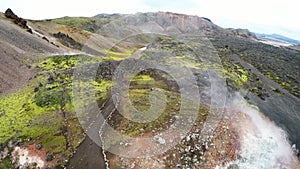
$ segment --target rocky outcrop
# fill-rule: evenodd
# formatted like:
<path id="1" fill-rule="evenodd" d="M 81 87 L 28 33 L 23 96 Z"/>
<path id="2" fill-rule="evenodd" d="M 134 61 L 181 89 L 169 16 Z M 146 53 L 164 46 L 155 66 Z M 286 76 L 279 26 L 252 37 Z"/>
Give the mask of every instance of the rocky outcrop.
<path id="1" fill-rule="evenodd" d="M 9 7 L 5 12 L 5 16 L 10 19 L 16 24 L 25 29 L 31 33 L 32 33 L 31 29 L 28 27 L 27 22 L 25 19 L 19 17 L 15 14 L 14 13 Z"/>
<path id="2" fill-rule="evenodd" d="M 201 18 L 207 21 L 212 23 L 212 22 L 209 18 L 203 17 Z"/>
<path id="3" fill-rule="evenodd" d="M 5 11 L 5 15 L 7 18 L 16 19 L 18 18 L 18 16 L 14 14 L 12 10 L 9 8 Z"/>
<path id="4" fill-rule="evenodd" d="M 66 46 L 74 49 L 78 49 L 81 50 L 83 46 L 83 45 L 76 41 L 71 37 L 70 36 L 65 34 L 61 32 L 59 32 L 52 35 L 59 40 L 62 44 Z"/>
<path id="5" fill-rule="evenodd" d="M 238 36 L 244 38 L 257 39 L 256 35 L 248 30 L 249 29 L 228 29 L 234 34 L 232 35 Z"/>

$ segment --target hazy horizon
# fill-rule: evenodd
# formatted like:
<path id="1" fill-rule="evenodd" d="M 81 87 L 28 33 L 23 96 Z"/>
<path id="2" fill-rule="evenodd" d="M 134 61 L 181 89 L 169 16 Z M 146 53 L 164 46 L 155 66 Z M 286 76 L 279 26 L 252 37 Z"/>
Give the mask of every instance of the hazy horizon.
<path id="1" fill-rule="evenodd" d="M 245 1 L 231 0 L 227 1 L 207 0 L 168 0 L 164 1 L 154 0 L 136 0 L 126 1 L 112 0 L 108 2 L 100 0 L 87 0 L 83 3 L 79 1 L 69 1 L 71 0 L 60 1 L 56 0 L 40 3 L 40 1 L 34 0 L 22 1 L 24 0 L 10 0 L 12 1 L 0 2 L 0 9 L 3 13 L 7 8 L 11 8 L 16 14 L 23 18 L 36 20 L 43 19 L 50 19 L 68 16 L 72 17 L 76 16 L 81 17 L 91 17 L 102 13 L 113 14 L 111 13 L 130 14 L 134 14 L 140 12 L 157 12 L 159 11 L 179 13 L 191 15 L 196 15 L 200 17 L 206 17 L 210 19 L 216 24 L 224 28 L 237 28 L 248 29 L 252 32 L 270 34 L 279 34 L 296 40 L 300 40 L 300 23 L 296 22 L 296 18 L 300 18 L 300 14 L 296 12 L 298 7 L 297 1 L 291 0 L 287 0 L 284 2 L 262 2 L 258 0 L 250 1 Z"/>

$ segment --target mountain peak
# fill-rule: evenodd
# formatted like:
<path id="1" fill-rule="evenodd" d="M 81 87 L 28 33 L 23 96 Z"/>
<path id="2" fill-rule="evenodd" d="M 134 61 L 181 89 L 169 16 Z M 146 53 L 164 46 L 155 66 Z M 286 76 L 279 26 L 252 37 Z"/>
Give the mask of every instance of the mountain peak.
<path id="1" fill-rule="evenodd" d="M 95 18 L 107 18 L 119 20 L 123 20 L 125 23 L 129 23 L 136 26 L 142 30 L 149 32 L 155 30 L 159 32 L 186 33 L 194 33 L 198 32 L 207 33 L 212 33 L 221 30 L 222 28 L 214 24 L 210 19 L 203 17 L 196 16 L 170 12 L 164 12 L 160 11 L 158 12 L 138 13 L 130 15 L 103 14 L 96 15 Z"/>

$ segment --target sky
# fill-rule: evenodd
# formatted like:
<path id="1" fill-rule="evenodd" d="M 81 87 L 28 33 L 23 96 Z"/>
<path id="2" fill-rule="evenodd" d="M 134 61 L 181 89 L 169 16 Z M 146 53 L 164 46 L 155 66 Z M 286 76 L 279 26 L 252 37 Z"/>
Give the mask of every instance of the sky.
<path id="1" fill-rule="evenodd" d="M 206 17 L 210 19 L 216 24 L 225 28 L 246 28 L 253 32 L 270 34 L 275 33 L 300 40 L 300 14 L 299 10 L 300 4 L 300 0 L 287 0 L 283 1 L 256 0 L 176 0 L 86 0 L 82 1 L 74 0 L 6 0 L 0 0 L 0 11 L 4 12 L 7 8 L 11 8 L 18 16 L 29 19 L 48 19 L 66 16 L 85 16 L 90 17 L 100 13 L 116 13 L 133 14 L 139 12 L 150 12 L 165 11 L 181 13 L 192 15 L 197 15 L 201 17 Z"/>

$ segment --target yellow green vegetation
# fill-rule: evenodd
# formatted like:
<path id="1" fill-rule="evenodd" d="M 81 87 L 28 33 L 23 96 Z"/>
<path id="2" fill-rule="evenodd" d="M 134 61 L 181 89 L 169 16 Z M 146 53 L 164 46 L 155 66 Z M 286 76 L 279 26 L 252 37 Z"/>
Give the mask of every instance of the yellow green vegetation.
<path id="1" fill-rule="evenodd" d="M 100 101 L 106 99 L 107 95 L 110 90 L 112 85 L 110 81 L 102 79 L 101 82 L 93 81 L 88 81 L 74 82 L 73 85 L 76 86 L 76 93 L 77 95 L 75 99 L 76 99 L 76 104 L 82 106 L 86 107 L 89 106 L 91 100 L 95 100 Z"/>
<path id="2" fill-rule="evenodd" d="M 51 153 L 55 154 L 58 153 L 62 153 L 66 155 L 71 155 L 71 150 L 78 146 L 79 142 L 81 142 L 83 138 L 81 127 L 78 125 L 72 125 L 72 128 L 68 128 L 69 135 L 70 139 L 64 136 L 63 130 L 66 126 L 66 124 L 73 123 L 79 123 L 74 119 L 75 115 L 67 111 L 65 117 L 61 111 L 60 104 L 56 104 L 45 106 L 41 106 L 37 104 L 39 100 L 33 92 L 34 85 L 30 85 L 30 86 L 15 93 L 7 95 L 1 98 L 0 105 L 2 114 L 0 118 L 1 126 L 0 138 L 0 142 L 5 143 L 11 139 L 18 138 L 22 140 L 31 139 L 33 140 L 29 142 L 33 142 L 41 144 Z M 71 148 L 67 150 L 67 142 Z"/>
<path id="3" fill-rule="evenodd" d="M 73 68 L 75 65 L 84 64 L 88 64 L 97 63 L 101 60 L 98 58 L 89 56 L 81 55 L 71 55 L 63 56 L 57 55 L 59 56 L 52 56 L 42 60 L 38 63 L 38 65 L 41 69 L 42 67 L 42 71 L 48 71 L 53 72 L 62 71 Z"/>
<path id="4" fill-rule="evenodd" d="M 296 96 L 299 96 L 300 94 L 299 86 L 297 85 L 295 85 L 295 80 L 293 76 L 289 74 L 284 75 L 289 79 L 281 78 L 278 76 L 273 72 L 273 73 L 269 71 L 265 70 L 266 71 L 261 72 L 265 75 L 270 79 L 274 80 L 277 83 L 284 89 L 288 91 L 292 94 Z M 274 92 L 278 94 L 278 91 L 276 91 Z"/>
<path id="5" fill-rule="evenodd" d="M 83 93 L 85 94 L 80 96 L 85 97 L 96 97 L 96 99 L 104 99 L 111 86 L 111 82 L 108 80 L 102 79 L 99 81 L 92 80 L 86 81 L 87 80 L 73 82 L 73 75 L 71 70 L 78 65 L 87 65 L 96 63 L 100 63 L 102 59 L 97 58 L 88 56 L 78 55 L 72 56 L 56 56 L 50 57 L 40 62 L 39 66 L 41 67 L 45 74 L 53 71 L 56 73 L 50 73 L 54 80 L 54 83 L 45 83 L 45 88 L 50 91 L 45 90 L 40 93 L 44 96 L 48 96 L 52 102 L 57 104 L 61 104 L 62 100 L 61 99 L 63 93 L 65 98 L 66 106 L 72 101 L 73 96 L 72 87 L 75 86 L 77 90 L 81 90 L 77 93 L 81 94 Z M 93 88 L 88 90 L 92 93 L 87 93 L 83 90 L 87 88 Z M 56 96 L 59 97 L 52 98 Z M 48 101 L 44 99 L 43 101 Z M 89 95 L 94 94 L 96 95 Z M 39 99 L 39 94 L 38 97 Z"/>
<path id="6" fill-rule="evenodd" d="M 68 26 L 76 27 L 79 28 L 81 26 L 90 22 L 94 22 L 97 20 L 92 18 L 78 17 L 63 17 L 65 18 L 60 18 L 52 20 L 54 22 L 58 24 L 62 24 Z"/>
<path id="7" fill-rule="evenodd" d="M 177 56 L 174 58 L 179 59 L 185 59 L 185 56 Z"/>
<path id="8" fill-rule="evenodd" d="M 184 66 L 188 66 L 189 68 L 193 68 L 197 69 L 202 68 L 200 69 L 204 68 L 200 66 L 202 66 L 202 63 L 200 61 L 193 58 L 191 58 L 184 56 L 176 56 L 175 59 L 176 64 L 178 64 Z M 169 58 L 172 59 L 174 58 Z M 207 65 L 206 63 L 205 66 Z M 172 61 L 171 62 L 172 64 Z"/>
<path id="9" fill-rule="evenodd" d="M 27 89 L 2 97 L 0 103 L 1 111 L 1 115 L 0 119 L 1 123 L 0 142 L 6 142 L 10 139 L 14 137 L 19 137 L 30 138 L 39 136 L 44 133 L 46 134 L 49 132 L 57 131 L 57 126 L 50 126 L 51 128 L 45 130 L 46 125 L 36 126 L 36 119 L 40 119 L 41 116 L 45 115 L 49 115 L 47 112 L 53 111 L 53 108 L 43 108 L 36 105 L 34 97 L 32 93 L 32 88 L 27 87 Z"/>
<path id="10" fill-rule="evenodd" d="M 152 131 L 153 130 L 160 131 L 167 128 L 166 127 L 170 124 L 175 121 L 174 117 L 178 112 L 180 108 L 180 95 L 177 93 L 168 91 L 161 89 L 159 90 L 164 93 L 166 97 L 166 101 L 167 103 L 164 111 L 155 121 L 145 124 L 132 122 L 128 120 L 124 120 L 122 121 L 122 125 L 118 126 L 118 129 L 125 129 L 125 133 L 131 136 L 134 136 L 144 132 L 147 133 Z M 129 95 L 130 99 L 136 109 L 142 112 L 149 110 L 150 106 L 151 106 L 149 100 L 149 93 L 150 95 L 149 89 L 131 89 Z"/>
<path id="11" fill-rule="evenodd" d="M 153 84 L 154 80 L 151 76 L 147 75 L 140 75 L 135 77 L 134 77 L 132 81 L 130 82 L 139 82 L 148 81 L 152 81 Z"/>
<path id="12" fill-rule="evenodd" d="M 97 63 L 99 59 L 93 58 L 88 56 L 77 55 L 73 56 L 53 56 L 45 59 L 36 64 L 40 69 L 38 75 L 25 87 L 16 92 L 1 97 L 0 102 L 0 122 L 1 126 L 0 131 L 0 143 L 6 143 L 10 140 L 21 140 L 22 143 L 27 144 L 25 140 L 29 139 L 28 144 L 35 143 L 40 144 L 52 154 L 57 154 L 67 159 L 74 151 L 79 144 L 83 141 L 84 137 L 82 129 L 75 112 L 73 104 L 73 94 L 72 90 L 73 74 L 73 68 L 80 63 Z M 105 99 L 108 91 L 110 90 L 111 82 L 107 80 L 102 80 L 100 81 L 91 81 L 81 83 L 81 87 L 92 86 L 95 92 L 94 97 L 98 99 Z M 0 166 L 5 165 L 2 162 Z"/>
<path id="13" fill-rule="evenodd" d="M 106 52 L 106 57 L 102 59 L 107 60 L 113 60 L 118 61 L 123 60 L 128 57 L 129 57 L 137 50 L 139 49 L 137 48 L 133 48 L 131 49 L 122 49 L 122 51 L 118 51 L 108 50 L 104 51 Z"/>
<path id="14" fill-rule="evenodd" d="M 104 24 L 107 23 L 107 19 L 103 18 L 95 18 L 77 17 L 64 17 L 62 18 L 54 19 L 51 21 L 57 24 L 65 25 L 71 27 L 77 28 L 85 30 L 92 32 L 96 32 L 97 31 L 99 27 L 98 25 Z"/>
<path id="15" fill-rule="evenodd" d="M 100 82 L 93 81 L 95 87 L 96 97 L 98 99 L 104 99 L 106 96 L 111 87 L 112 86 L 111 81 L 103 80 Z"/>
<path id="16" fill-rule="evenodd" d="M 290 87 L 291 85 L 287 82 L 283 82 L 282 81 L 281 86 L 286 87 Z"/>
<path id="17" fill-rule="evenodd" d="M 225 69 L 224 70 L 225 75 L 228 80 L 230 81 L 230 85 L 241 88 L 242 87 L 247 87 L 249 78 L 248 80 L 249 72 L 246 70 L 245 70 L 240 66 L 236 64 L 234 64 L 234 68 L 232 69 L 229 68 Z"/>
<path id="18" fill-rule="evenodd" d="M 149 109 L 151 105 L 150 104 L 149 97 L 150 91 L 155 89 L 152 87 L 155 87 L 157 89 L 167 89 L 168 87 L 164 82 L 160 81 L 156 81 L 155 79 L 148 75 L 144 75 L 143 74 L 136 76 L 132 79 L 129 92 L 129 98 L 134 106 L 135 106 L 135 108 L 141 111 L 145 111 Z M 161 92 L 166 92 L 165 90 L 161 90 Z M 159 99 L 161 98 L 156 98 Z"/>
<path id="19" fill-rule="evenodd" d="M 167 90 L 169 88 L 167 84 L 166 84 L 161 80 L 155 79 L 153 78 L 149 75 L 137 75 L 139 76 L 135 76 L 131 81 L 130 89 L 149 89 L 153 87 L 166 89 Z"/>
<path id="20" fill-rule="evenodd" d="M 165 109 L 163 111 L 156 120 L 148 123 L 139 123 L 131 121 L 118 114 L 115 114 L 110 122 L 120 132 L 130 136 L 135 136 L 146 133 L 152 133 L 153 131 L 157 132 L 162 131 L 166 129 L 175 122 L 176 118 L 175 117 L 179 114 L 181 103 L 181 98 L 180 93 L 171 86 L 170 86 L 163 80 L 158 80 L 165 75 L 161 74 L 152 74 L 142 73 L 133 78 L 130 86 L 129 93 L 129 97 L 131 104 L 141 113 L 147 112 L 150 109 L 151 105 L 149 98 L 150 93 L 154 91 L 159 91 L 164 94 L 166 103 Z M 202 121 L 206 118 L 207 112 L 207 108 L 206 110 L 203 106 L 199 111 L 198 121 Z M 154 97 L 160 97 L 155 100 L 165 100 L 162 98 L 154 92 Z M 115 140 L 110 140 L 112 146 Z M 147 117 L 146 113 L 143 117 Z M 119 125 L 114 125 L 115 122 Z"/>

